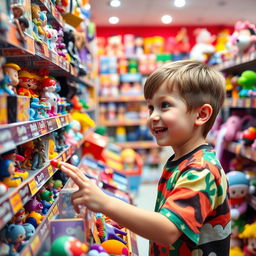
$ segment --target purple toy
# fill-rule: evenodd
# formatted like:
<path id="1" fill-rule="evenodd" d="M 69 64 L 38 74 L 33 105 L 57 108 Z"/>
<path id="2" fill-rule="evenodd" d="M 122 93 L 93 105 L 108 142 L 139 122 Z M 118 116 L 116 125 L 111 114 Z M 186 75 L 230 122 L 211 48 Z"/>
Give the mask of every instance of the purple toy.
<path id="1" fill-rule="evenodd" d="M 37 197 L 35 197 L 31 199 L 25 206 L 26 211 L 30 212 L 32 211 L 41 212 L 43 210 L 43 206 L 42 203 L 39 202 L 36 198 Z"/>

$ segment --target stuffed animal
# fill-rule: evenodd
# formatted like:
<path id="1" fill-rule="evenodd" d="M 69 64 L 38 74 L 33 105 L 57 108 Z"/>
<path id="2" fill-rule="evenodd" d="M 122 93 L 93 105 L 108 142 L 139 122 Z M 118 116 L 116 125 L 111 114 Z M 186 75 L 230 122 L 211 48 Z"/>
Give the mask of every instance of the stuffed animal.
<path id="1" fill-rule="evenodd" d="M 214 40 L 215 42 L 216 37 L 210 33 L 207 29 L 203 28 L 204 29 L 197 29 L 193 32 L 196 36 L 196 43 L 192 49 L 191 50 L 190 54 L 190 58 L 196 60 L 203 62 L 208 62 L 209 58 L 215 51 L 215 47 L 213 45 Z"/>
<path id="2" fill-rule="evenodd" d="M 231 37 L 231 41 L 234 46 L 234 55 L 242 55 L 250 53 L 256 50 L 256 26 L 248 21 L 239 21 L 235 24 L 235 28 L 234 32 Z"/>

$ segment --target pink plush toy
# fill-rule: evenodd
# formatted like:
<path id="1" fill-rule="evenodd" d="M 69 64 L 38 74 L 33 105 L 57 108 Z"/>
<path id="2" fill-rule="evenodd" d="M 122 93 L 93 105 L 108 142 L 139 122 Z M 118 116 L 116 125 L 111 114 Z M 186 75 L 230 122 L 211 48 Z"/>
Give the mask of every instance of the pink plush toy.
<path id="1" fill-rule="evenodd" d="M 238 21 L 235 25 L 235 30 L 231 37 L 231 41 L 234 46 L 235 46 L 234 53 L 236 55 L 242 55 L 250 53 L 256 50 L 256 26 L 248 21 Z"/>

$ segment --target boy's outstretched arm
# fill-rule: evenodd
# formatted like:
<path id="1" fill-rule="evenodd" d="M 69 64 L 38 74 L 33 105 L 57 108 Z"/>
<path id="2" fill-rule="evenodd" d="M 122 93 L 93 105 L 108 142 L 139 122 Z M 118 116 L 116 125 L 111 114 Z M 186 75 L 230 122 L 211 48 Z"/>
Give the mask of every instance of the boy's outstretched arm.
<path id="1" fill-rule="evenodd" d="M 100 212 L 139 235 L 152 241 L 160 243 L 164 245 L 171 245 L 181 236 L 182 232 L 169 220 L 164 216 L 159 213 L 154 212 L 139 208 L 124 202 L 116 198 L 107 195 L 99 188 L 76 167 L 64 162 L 60 162 L 60 169 L 70 177 L 78 186 L 79 190 L 73 193 L 72 198 L 72 202 L 76 211 L 78 211 L 78 205 L 84 205 L 91 210 L 95 212 Z"/>

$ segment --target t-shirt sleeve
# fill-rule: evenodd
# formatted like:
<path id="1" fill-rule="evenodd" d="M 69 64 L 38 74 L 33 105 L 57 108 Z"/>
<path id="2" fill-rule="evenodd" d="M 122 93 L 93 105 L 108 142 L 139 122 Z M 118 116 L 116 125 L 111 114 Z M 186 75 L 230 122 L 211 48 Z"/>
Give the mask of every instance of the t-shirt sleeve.
<path id="1" fill-rule="evenodd" d="M 160 209 L 160 213 L 167 217 L 169 219 L 190 239 L 198 245 L 199 239 L 200 230 L 206 218 L 209 214 L 213 210 L 217 194 L 217 188 L 215 180 L 213 175 L 208 169 L 200 170 L 192 170 L 190 169 L 180 175 L 173 189 L 169 193 L 165 202 Z"/>

